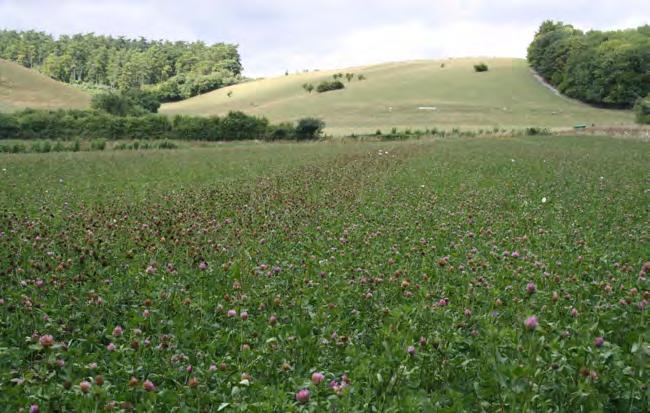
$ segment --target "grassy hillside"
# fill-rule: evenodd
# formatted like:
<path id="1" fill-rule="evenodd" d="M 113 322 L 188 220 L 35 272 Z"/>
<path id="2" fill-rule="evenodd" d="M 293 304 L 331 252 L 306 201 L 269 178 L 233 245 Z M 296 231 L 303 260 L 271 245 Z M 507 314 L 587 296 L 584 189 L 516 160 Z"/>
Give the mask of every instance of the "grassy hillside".
<path id="1" fill-rule="evenodd" d="M 265 115 L 273 121 L 291 121 L 306 116 L 318 116 L 326 121 L 329 133 L 371 132 L 377 129 L 438 127 L 443 128 L 463 127 L 471 128 L 499 126 L 504 127 L 524 127 L 531 126 L 564 127 L 580 123 L 603 125 L 613 125 L 632 122 L 633 118 L 630 112 L 597 109 L 559 96 L 535 79 L 524 59 L 486 59 L 470 58 L 439 61 L 415 61 L 385 64 L 341 70 L 304 73 L 259 80 L 222 89 L 181 102 L 164 105 L 161 112 L 168 114 L 220 115 L 232 110 L 241 110 L 252 114 Z M 363 73 L 368 78 L 363 81 L 353 80 L 351 84 L 344 80 L 347 89 L 321 94 L 305 92 L 301 86 L 307 82 L 315 84 L 337 72 Z M 482 60 L 490 66 L 489 73 L 475 73 L 472 65 Z M 435 110 L 420 110 L 419 107 L 435 107 Z"/>
<path id="2" fill-rule="evenodd" d="M 67 109 L 88 107 L 90 102 L 90 95 L 71 86 L 53 80 L 33 70 L 28 69 L 14 63 L 0 59 L 0 111 L 7 112 L 26 108 L 49 109 L 56 109 L 60 108 Z"/>

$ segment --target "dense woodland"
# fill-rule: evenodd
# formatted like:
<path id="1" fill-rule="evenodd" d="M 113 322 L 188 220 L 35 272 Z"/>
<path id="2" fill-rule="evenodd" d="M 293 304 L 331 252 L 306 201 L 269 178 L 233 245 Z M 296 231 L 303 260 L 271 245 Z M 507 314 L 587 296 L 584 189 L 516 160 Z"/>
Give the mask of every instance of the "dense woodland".
<path id="1" fill-rule="evenodd" d="M 122 90 L 137 88 L 151 89 L 158 93 L 162 101 L 172 101 L 186 98 L 238 82 L 241 76 L 242 68 L 237 46 L 223 43 L 208 45 L 202 42 L 184 42 L 156 41 L 89 34 L 64 35 L 57 38 L 43 32 L 21 31 L 0 31 L 0 58 L 16 62 L 26 67 L 36 69 L 53 78 L 64 82 L 109 87 Z"/>
<path id="2" fill-rule="evenodd" d="M 619 31 L 594 31 L 584 32 L 561 22 L 545 21 L 540 27 L 528 49 L 528 59 L 532 67 L 546 80 L 567 96 L 592 104 L 611 107 L 628 108 L 650 93 L 650 25 L 634 29 Z"/>

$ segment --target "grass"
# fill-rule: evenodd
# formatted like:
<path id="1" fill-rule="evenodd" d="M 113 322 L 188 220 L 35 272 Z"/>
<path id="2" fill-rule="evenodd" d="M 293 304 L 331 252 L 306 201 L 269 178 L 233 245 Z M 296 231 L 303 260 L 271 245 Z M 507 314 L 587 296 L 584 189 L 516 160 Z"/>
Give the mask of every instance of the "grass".
<path id="1" fill-rule="evenodd" d="M 23 67 L 17 64 L 0 59 L 0 112 L 9 112 L 27 108 L 40 109 L 83 109 L 89 107 L 91 99 L 89 95 L 73 87 L 51 79 L 35 71 Z"/>
<path id="2" fill-rule="evenodd" d="M 336 135 L 355 133 L 373 133 L 377 128 L 387 133 L 392 127 L 418 129 L 435 127 L 446 129 L 457 127 L 466 129 L 489 128 L 496 126 L 507 128 L 542 127 L 571 127 L 577 124 L 613 125 L 633 123 L 633 112 L 597 109 L 557 95 L 536 80 L 523 59 L 453 59 L 442 61 L 416 61 L 387 64 L 340 70 L 364 75 L 368 78 L 363 81 L 354 80 L 350 83 L 343 79 L 347 89 L 320 94 L 307 92 L 301 87 L 305 83 L 316 85 L 338 71 L 311 72 L 254 81 L 225 88 L 180 102 L 163 105 L 161 112 L 167 114 L 222 115 L 231 110 L 241 110 L 247 113 L 267 116 L 273 121 L 294 121 L 302 117 L 315 116 L 324 119 L 328 126 L 327 132 Z M 472 67 L 480 60 L 489 66 L 489 72 L 476 73 Z M 433 107 L 437 110 L 420 110 L 419 107 Z"/>
<path id="3" fill-rule="evenodd" d="M 650 241 L 649 225 L 648 142 L 592 137 L 538 137 L 431 140 L 396 142 L 281 144 L 236 143 L 171 151 L 124 151 L 11 155 L 0 156 L 0 300 L 0 405 L 11 412 L 37 404 L 41 411 L 92 411 L 113 408 L 142 411 L 383 411 L 646 411 L 650 398 L 648 383 L 650 344 L 647 303 Z M 523 321 L 534 314 L 539 322 L 535 329 L 526 328 Z"/>

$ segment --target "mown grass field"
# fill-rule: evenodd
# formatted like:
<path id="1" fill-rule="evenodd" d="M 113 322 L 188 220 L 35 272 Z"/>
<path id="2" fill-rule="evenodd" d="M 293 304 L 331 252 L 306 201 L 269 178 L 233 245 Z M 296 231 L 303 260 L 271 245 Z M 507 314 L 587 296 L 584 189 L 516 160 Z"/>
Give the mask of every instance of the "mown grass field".
<path id="1" fill-rule="evenodd" d="M 648 411 L 650 338 L 648 312 L 650 152 L 647 142 L 593 137 L 545 137 L 425 140 L 396 143 L 225 144 L 210 148 L 168 151 L 29 154 L 0 156 L 0 406 L 8 412 L 38 406 L 41 411 L 95 411 L 117 409 L 144 411 L 335 411 L 339 412 L 456 411 Z"/>
<path id="2" fill-rule="evenodd" d="M 69 85 L 53 80 L 33 70 L 28 69 L 17 64 L 0 59 L 0 112 L 10 112 L 27 108 L 40 109 L 81 109 L 88 108 L 90 104 L 90 96 L 86 93 Z"/>
<path id="3" fill-rule="evenodd" d="M 633 123 L 633 114 L 629 111 L 619 111 L 599 109 L 559 96 L 535 79 L 525 60 L 468 58 L 439 61 L 410 61 L 331 71 L 309 72 L 254 81 L 225 88 L 180 102 L 163 105 L 161 112 L 167 114 L 208 115 L 222 115 L 231 110 L 241 110 L 247 113 L 266 116 L 273 121 L 295 121 L 300 118 L 310 116 L 322 118 L 327 123 L 327 132 L 336 135 L 356 133 L 374 133 L 377 128 L 385 133 L 395 126 L 400 129 L 453 128 L 473 129 L 499 127 L 509 128 L 542 127 L 571 127 L 577 124 L 613 125 Z M 349 83 L 343 79 L 347 89 L 319 94 L 313 91 L 310 95 L 301 87 L 305 82 L 315 85 L 339 72 L 362 74 L 368 78 L 363 81 L 354 80 Z M 490 70 L 484 73 L 475 73 L 472 65 L 485 60 Z M 420 110 L 419 107 L 433 107 L 437 110 Z"/>

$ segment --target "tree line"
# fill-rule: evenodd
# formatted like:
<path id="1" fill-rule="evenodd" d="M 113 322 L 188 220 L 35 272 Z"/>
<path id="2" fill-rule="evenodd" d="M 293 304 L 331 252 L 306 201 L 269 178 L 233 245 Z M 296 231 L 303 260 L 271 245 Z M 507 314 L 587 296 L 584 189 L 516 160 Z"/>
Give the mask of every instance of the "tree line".
<path id="1" fill-rule="evenodd" d="M 135 39 L 89 34 L 63 35 L 57 38 L 43 32 L 2 30 L 0 34 L 0 57 L 37 70 L 57 80 L 64 82 L 126 90 L 134 88 L 143 88 L 157 92 L 162 101 L 171 101 L 183 99 L 238 82 L 241 78 L 242 67 L 237 46 L 224 43 L 206 44 L 200 41 L 194 42 Z"/>
<path id="2" fill-rule="evenodd" d="M 0 114 L 0 139 L 53 140 L 69 141 L 79 139 L 85 140 L 92 139 L 119 140 L 129 139 L 148 140 L 168 139 L 214 141 L 252 140 L 256 139 L 269 140 L 291 139 L 304 140 L 319 139 L 325 125 L 321 120 L 312 118 L 300 119 L 297 124 L 289 123 L 271 124 L 266 118 L 251 116 L 241 112 L 231 112 L 221 117 L 216 116 L 206 117 L 179 115 L 171 117 L 151 113 L 121 116 L 98 110 L 38 110 L 28 109 L 19 112 Z"/>
<path id="3" fill-rule="evenodd" d="M 567 96 L 595 105 L 620 108 L 631 108 L 637 101 L 650 93 L 650 24 L 635 29 L 612 31 L 592 31 L 584 32 L 562 22 L 545 21 L 541 25 L 528 49 L 528 61 L 540 76 Z"/>

